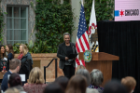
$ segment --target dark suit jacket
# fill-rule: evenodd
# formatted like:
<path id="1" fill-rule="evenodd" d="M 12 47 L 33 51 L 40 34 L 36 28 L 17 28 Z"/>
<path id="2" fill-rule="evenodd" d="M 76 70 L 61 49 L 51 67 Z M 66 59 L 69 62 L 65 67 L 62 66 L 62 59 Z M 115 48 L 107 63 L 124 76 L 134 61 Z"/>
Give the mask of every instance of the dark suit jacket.
<path id="1" fill-rule="evenodd" d="M 25 74 L 26 76 L 26 81 L 24 82 L 27 82 L 27 80 L 29 77 L 30 70 L 32 69 L 33 62 L 31 54 L 29 52 L 24 56 L 22 57 L 21 62 L 21 67 L 19 73 L 20 74 Z"/>
<path id="2" fill-rule="evenodd" d="M 8 59 L 9 61 L 13 59 L 14 57 L 15 56 L 11 53 L 8 54 Z"/>
<path id="3" fill-rule="evenodd" d="M 31 54 L 29 52 L 24 56 L 22 57 L 21 62 L 25 62 L 27 60 L 31 60 L 32 65 L 33 63 L 33 62 Z"/>
<path id="4" fill-rule="evenodd" d="M 59 67 L 59 68 L 63 69 L 65 64 L 65 57 L 68 57 L 65 55 L 67 55 L 65 43 L 63 43 L 59 45 L 57 53 L 57 57 L 60 58 Z M 73 54 L 77 54 L 76 48 L 74 43 L 70 43 L 73 51 Z M 74 68 L 75 66 L 75 61 L 73 64 Z"/>
<path id="5" fill-rule="evenodd" d="M 13 74 L 9 71 L 7 71 L 4 75 L 1 86 L 1 90 L 5 91 L 8 87 L 8 75 L 9 75 Z"/>

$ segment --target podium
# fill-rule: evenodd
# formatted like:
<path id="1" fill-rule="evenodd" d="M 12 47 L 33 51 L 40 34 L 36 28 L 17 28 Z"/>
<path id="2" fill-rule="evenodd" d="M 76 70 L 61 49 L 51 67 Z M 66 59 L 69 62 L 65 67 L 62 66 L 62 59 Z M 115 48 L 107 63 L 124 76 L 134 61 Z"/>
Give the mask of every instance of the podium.
<path id="1" fill-rule="evenodd" d="M 114 55 L 103 52 L 92 52 L 92 61 L 88 63 L 85 63 L 86 67 L 86 69 L 90 72 L 94 69 L 100 69 L 98 70 L 102 71 L 104 79 L 103 83 L 102 84 L 103 87 L 110 79 L 111 81 L 112 75 L 112 61 L 116 61 L 119 60 L 119 57 Z M 79 52 L 79 60 L 84 60 L 84 52 Z"/>

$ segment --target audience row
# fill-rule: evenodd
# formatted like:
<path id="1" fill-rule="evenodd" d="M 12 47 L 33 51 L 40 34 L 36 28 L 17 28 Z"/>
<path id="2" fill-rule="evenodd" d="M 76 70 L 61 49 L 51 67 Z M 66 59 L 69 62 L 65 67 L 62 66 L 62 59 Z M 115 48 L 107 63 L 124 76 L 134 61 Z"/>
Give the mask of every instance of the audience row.
<path id="1" fill-rule="evenodd" d="M 129 76 L 122 79 L 120 83 L 120 81 L 116 81 L 114 80 L 107 83 L 104 87 L 104 88 L 102 87 L 103 79 L 103 75 L 101 71 L 97 69 L 93 69 L 90 74 L 87 69 L 83 66 L 78 66 L 76 70 L 75 75 L 69 80 L 67 77 L 63 76 L 58 77 L 54 82 L 46 84 L 45 80 L 44 82 L 43 74 L 39 68 L 37 67 L 35 67 L 31 70 L 28 81 L 23 85 L 23 81 L 22 83 L 21 78 L 18 73 L 19 70 L 21 65 L 21 61 L 18 59 L 12 59 L 10 63 L 10 65 L 9 74 L 5 75 L 3 81 L 6 80 L 4 81 L 6 82 L 2 83 L 2 87 L 7 87 L 5 93 L 132 93 L 134 90 L 136 85 L 136 81 L 133 77 Z M 10 76 L 8 79 L 8 75 L 10 74 Z"/>
<path id="2" fill-rule="evenodd" d="M 9 74 L 16 73 L 14 72 L 21 74 L 25 74 L 26 78 L 25 82 L 23 84 L 27 82 L 27 80 L 29 77 L 30 69 L 31 71 L 32 67 L 33 62 L 31 54 L 28 52 L 28 49 L 26 45 L 25 44 L 21 44 L 19 47 L 19 56 L 18 54 L 17 59 L 19 59 L 21 61 L 19 65 L 18 63 L 18 66 L 15 65 L 17 65 L 16 63 L 12 65 L 10 65 L 12 59 L 15 58 L 14 52 L 13 50 L 13 46 L 8 44 L 8 45 L 5 46 L 1 45 L 0 48 L 0 73 L 1 71 L 4 75 L 5 74 L 3 79 L 1 88 L 4 92 L 6 90 L 8 86 L 2 87 L 4 86 L 7 79 L 7 75 Z"/>
<path id="3" fill-rule="evenodd" d="M 121 80 L 121 81 L 122 82 L 113 80 L 109 82 L 103 87 L 103 79 L 104 81 L 103 75 L 101 71 L 97 69 L 93 69 L 89 74 L 88 70 L 85 67 L 81 65 L 77 67 L 75 74 L 70 80 L 67 77 L 63 76 L 58 77 L 55 81 L 49 84 L 46 84 L 45 80 L 44 82 L 43 74 L 39 68 L 38 67 L 32 68 L 33 61 L 31 55 L 28 51 L 28 49 L 26 45 L 22 44 L 19 47 L 20 54 L 19 55 L 16 60 L 15 58 L 13 48 L 11 45 L 6 45 L 6 47 L 2 45 L 1 47 L 0 45 L 0 51 L 1 65 L 0 63 L 2 73 L 5 73 L 3 78 L 1 86 L 1 90 L 6 93 L 133 93 L 136 86 L 136 81 L 133 77 L 129 76 L 126 77 Z M 24 74 L 26 75 L 26 79 L 25 82 L 22 82 L 19 74 Z M 32 69 L 31 71 L 29 70 Z M 26 66 L 25 64 L 26 62 Z"/>

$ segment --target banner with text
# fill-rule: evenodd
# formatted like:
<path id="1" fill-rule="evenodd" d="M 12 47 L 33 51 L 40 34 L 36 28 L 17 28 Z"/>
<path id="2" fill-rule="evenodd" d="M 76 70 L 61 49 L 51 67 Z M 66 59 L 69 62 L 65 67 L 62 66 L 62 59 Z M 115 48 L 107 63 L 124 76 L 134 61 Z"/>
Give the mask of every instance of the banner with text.
<path id="1" fill-rule="evenodd" d="M 115 17 L 115 21 L 125 21 L 136 20 L 140 20 L 140 12 L 139 14 L 140 6 L 140 0 L 115 0 L 115 12 L 114 13 Z"/>

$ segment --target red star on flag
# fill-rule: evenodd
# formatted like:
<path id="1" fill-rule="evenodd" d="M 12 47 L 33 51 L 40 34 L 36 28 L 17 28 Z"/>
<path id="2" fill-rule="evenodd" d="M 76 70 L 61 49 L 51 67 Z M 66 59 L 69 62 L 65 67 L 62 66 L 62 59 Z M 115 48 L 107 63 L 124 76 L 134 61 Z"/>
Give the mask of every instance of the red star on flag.
<path id="1" fill-rule="evenodd" d="M 122 16 L 124 15 L 124 11 L 121 10 L 120 13 L 121 17 Z"/>

